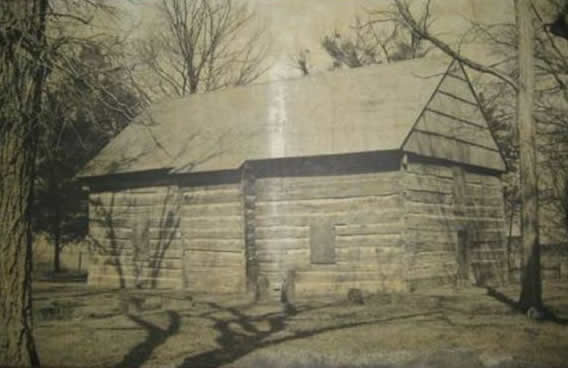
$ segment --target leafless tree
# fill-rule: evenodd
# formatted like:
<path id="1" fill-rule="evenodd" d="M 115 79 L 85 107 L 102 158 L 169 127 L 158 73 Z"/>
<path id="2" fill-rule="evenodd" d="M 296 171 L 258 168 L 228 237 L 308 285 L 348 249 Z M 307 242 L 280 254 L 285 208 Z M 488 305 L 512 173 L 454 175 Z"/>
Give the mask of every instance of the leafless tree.
<path id="1" fill-rule="evenodd" d="M 110 10 L 103 0 L 92 0 L 81 2 L 62 0 L 9 0 L 0 2 L 0 235 L 0 326 L 0 366 L 39 366 L 39 360 L 32 333 L 31 269 L 32 261 L 32 212 L 39 159 L 45 152 L 40 150 L 48 134 L 55 129 L 47 108 L 49 91 L 53 81 L 66 79 L 76 87 L 75 94 L 87 90 L 96 91 L 91 96 L 91 103 L 104 100 L 104 109 L 119 109 L 120 105 L 112 91 L 86 77 L 88 65 L 79 66 L 71 51 L 88 45 L 93 41 L 73 34 L 59 32 L 58 25 L 73 24 L 79 27 L 90 24 L 93 10 Z M 60 100 L 61 105 L 68 102 Z"/>
<path id="2" fill-rule="evenodd" d="M 163 26 L 147 39 L 140 42 L 138 49 L 142 61 L 157 79 L 158 94 L 169 96 L 182 96 L 203 91 L 209 91 L 230 86 L 246 85 L 260 77 L 266 69 L 263 64 L 268 47 L 263 42 L 263 29 L 251 29 L 254 14 L 249 11 L 246 5 L 235 5 L 232 0 L 161 0 L 158 8 Z"/>
<path id="3" fill-rule="evenodd" d="M 489 27 L 477 26 L 476 31 L 481 32 L 497 46 L 509 53 L 509 59 L 504 61 L 518 60 L 516 67 L 504 69 L 486 65 L 463 55 L 453 47 L 421 28 L 413 16 L 407 2 L 403 0 L 393 0 L 397 15 L 403 21 L 418 35 L 427 40 L 445 53 L 459 60 L 472 69 L 495 77 L 514 91 L 517 97 L 513 114 L 519 121 L 517 139 L 519 144 L 520 180 L 520 189 L 522 201 L 522 220 L 523 244 L 522 289 L 518 304 L 524 309 L 542 308 L 542 293 L 540 283 L 540 263 L 538 214 L 536 163 L 536 137 L 534 120 L 539 121 L 539 111 L 543 103 L 548 104 L 552 100 L 566 99 L 565 87 L 566 61 L 564 53 L 546 30 L 540 9 L 528 0 L 516 0 L 515 5 L 517 13 L 516 25 L 505 25 L 509 32 L 494 32 L 496 28 L 502 31 L 503 27 Z M 536 70 L 537 76 L 545 75 L 545 88 L 535 90 L 534 75 Z M 549 128 L 560 123 L 556 118 L 548 119 L 552 116 L 544 112 Z M 546 8 L 560 8 L 562 4 L 552 0 L 547 2 Z M 536 34 L 532 27 L 535 19 L 541 20 L 541 27 Z"/>
<path id="4" fill-rule="evenodd" d="M 323 37 L 320 44 L 333 60 L 332 68 L 337 68 L 343 66 L 354 68 L 372 64 L 387 63 L 423 57 L 429 53 L 433 48 L 425 39 L 416 33 L 392 10 L 367 10 L 366 18 L 356 17 L 354 23 L 350 28 L 350 32 L 342 35 L 337 30 Z M 431 0 L 424 3 L 423 9 L 415 24 L 425 32 L 429 32 L 433 21 L 431 10 Z"/>

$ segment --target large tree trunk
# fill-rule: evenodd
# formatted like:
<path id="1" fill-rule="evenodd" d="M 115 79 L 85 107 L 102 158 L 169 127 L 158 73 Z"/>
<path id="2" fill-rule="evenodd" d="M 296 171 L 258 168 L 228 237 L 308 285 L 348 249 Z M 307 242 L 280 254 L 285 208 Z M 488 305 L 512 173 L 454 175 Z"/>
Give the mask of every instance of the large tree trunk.
<path id="1" fill-rule="evenodd" d="M 33 200 L 33 186 L 35 175 L 35 164 L 42 106 L 42 92 L 47 70 L 43 62 L 47 49 L 45 34 L 48 0 L 13 0 L 0 2 L 0 91 L 0 327 L 0 366 L 39 366 L 39 361 L 32 332 L 32 318 L 31 277 L 32 255 L 31 212 Z"/>
<path id="2" fill-rule="evenodd" d="M 0 155 L 0 175 L 1 179 L 0 196 L 0 254 L 0 326 L 0 366 L 23 366 L 38 365 L 38 358 L 35 347 L 32 332 L 31 267 L 32 253 L 30 224 L 28 220 L 30 199 L 32 191 L 33 153 L 21 152 L 24 140 L 21 135 L 21 129 L 13 134 L 5 134 L 2 138 L 2 145 Z"/>
<path id="3" fill-rule="evenodd" d="M 534 29 L 532 23 L 531 0 L 516 0 L 517 22 L 519 33 L 519 61 L 520 83 L 518 93 L 517 108 L 519 132 L 522 211 L 521 217 L 522 233 L 522 245 L 523 255 L 521 273 L 522 288 L 519 303 L 522 309 L 526 310 L 532 307 L 542 310 L 542 291 L 540 269 L 540 259 L 538 217 L 538 195 L 536 165 L 536 129 L 533 119 L 533 114 L 535 75 L 534 52 Z"/>

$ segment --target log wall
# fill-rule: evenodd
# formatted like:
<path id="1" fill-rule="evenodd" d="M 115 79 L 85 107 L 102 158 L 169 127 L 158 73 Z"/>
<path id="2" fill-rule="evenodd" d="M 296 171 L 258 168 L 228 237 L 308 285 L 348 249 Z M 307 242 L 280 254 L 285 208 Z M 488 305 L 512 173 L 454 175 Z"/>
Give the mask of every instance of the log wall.
<path id="1" fill-rule="evenodd" d="M 96 253 L 90 261 L 88 284 L 103 287 L 132 287 L 177 288 L 181 287 L 182 266 L 181 257 L 183 249 L 180 227 L 180 202 L 177 188 L 162 186 L 90 194 L 89 219 L 89 237 Z"/>
<path id="2" fill-rule="evenodd" d="M 415 159 L 410 159 L 403 174 L 401 182 L 405 208 L 403 238 L 408 250 L 409 260 L 408 277 L 410 289 L 414 289 L 459 283 L 460 262 L 465 262 L 466 283 L 486 284 L 501 283 L 507 271 L 504 235 L 504 203 L 500 179 L 496 175 L 478 173 L 456 166 L 445 166 Z M 467 233 L 464 252 L 460 256 L 459 242 L 464 240 Z"/>
<path id="3" fill-rule="evenodd" d="M 269 296 L 278 297 L 285 277 L 295 270 L 295 292 L 297 296 L 312 296 L 326 294 L 342 294 L 354 287 L 373 292 L 380 290 L 404 290 L 405 255 L 401 240 L 401 222 L 400 171 L 391 171 L 335 176 L 263 177 L 256 180 L 255 245 L 260 277 L 268 281 Z M 316 236 L 327 223 L 330 231 L 335 233 L 334 239 L 334 262 L 329 264 L 312 263 L 310 236 Z"/>
<path id="4" fill-rule="evenodd" d="M 239 183 L 233 184 L 188 186 L 179 187 L 182 198 L 182 204 L 181 224 L 183 231 L 184 248 L 183 263 L 185 269 L 183 279 L 184 288 L 195 292 L 222 293 L 235 293 L 244 292 L 246 288 L 245 247 L 242 189 Z"/>

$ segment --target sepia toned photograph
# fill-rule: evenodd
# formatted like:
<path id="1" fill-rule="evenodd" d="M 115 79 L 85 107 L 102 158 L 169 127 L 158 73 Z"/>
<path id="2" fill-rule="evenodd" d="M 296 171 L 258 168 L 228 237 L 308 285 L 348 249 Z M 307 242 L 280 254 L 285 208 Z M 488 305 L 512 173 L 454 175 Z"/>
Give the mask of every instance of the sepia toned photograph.
<path id="1" fill-rule="evenodd" d="M 177 368 L 568 368 L 568 0 L 1 0 L 0 5 L 0 367 Z"/>

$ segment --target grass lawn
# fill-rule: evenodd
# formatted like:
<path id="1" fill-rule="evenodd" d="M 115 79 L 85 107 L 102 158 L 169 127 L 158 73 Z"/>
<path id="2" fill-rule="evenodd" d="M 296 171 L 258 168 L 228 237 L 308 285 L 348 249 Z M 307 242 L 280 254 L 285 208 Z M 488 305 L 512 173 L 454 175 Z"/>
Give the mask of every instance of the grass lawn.
<path id="1" fill-rule="evenodd" d="M 255 304 L 243 296 L 215 297 L 172 291 L 131 290 L 125 291 L 93 289 L 81 283 L 45 282 L 34 283 L 35 334 L 43 366 L 55 367 L 235 367 L 295 367 L 416 367 L 568 367 L 568 323 L 561 318 L 568 319 L 568 285 L 565 281 L 545 284 L 544 294 L 546 304 L 560 317 L 558 321 L 537 322 L 513 311 L 504 299 L 517 297 L 518 289 L 511 287 L 498 290 L 499 299 L 482 289 L 470 289 L 460 292 L 450 289 L 433 290 L 426 293 L 399 296 L 383 295 L 366 296 L 365 305 L 355 305 L 340 299 L 298 300 L 296 313 L 284 313 L 281 305 L 274 303 Z"/>

